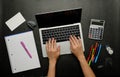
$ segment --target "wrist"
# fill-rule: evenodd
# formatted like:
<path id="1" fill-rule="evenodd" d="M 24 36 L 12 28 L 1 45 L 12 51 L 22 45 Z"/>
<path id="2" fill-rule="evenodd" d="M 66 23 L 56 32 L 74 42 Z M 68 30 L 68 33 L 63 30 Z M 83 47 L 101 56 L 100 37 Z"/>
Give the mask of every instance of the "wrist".
<path id="1" fill-rule="evenodd" d="M 55 60 L 49 60 L 49 64 L 55 65 L 57 61 Z"/>
<path id="2" fill-rule="evenodd" d="M 81 63 L 81 61 L 85 60 L 85 56 L 84 55 L 80 55 L 79 57 L 78 55 L 78 59 Z"/>

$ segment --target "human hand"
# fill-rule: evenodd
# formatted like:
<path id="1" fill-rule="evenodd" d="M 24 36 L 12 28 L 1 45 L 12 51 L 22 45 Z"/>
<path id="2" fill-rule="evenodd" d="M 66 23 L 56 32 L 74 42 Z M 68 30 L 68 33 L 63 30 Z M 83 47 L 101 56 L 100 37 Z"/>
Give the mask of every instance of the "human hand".
<path id="1" fill-rule="evenodd" d="M 80 37 L 78 37 L 78 39 L 74 36 L 71 35 L 69 39 L 70 41 L 70 48 L 73 54 L 76 56 L 80 63 L 84 76 L 85 77 L 96 77 L 93 71 L 88 64 L 86 60 L 83 52 L 82 45 Z"/>
<path id="2" fill-rule="evenodd" d="M 84 56 L 83 49 L 82 50 L 82 45 L 80 37 L 78 37 L 78 40 L 74 35 L 72 36 L 71 34 L 69 39 L 70 41 L 70 48 L 73 54 L 78 58 L 82 56 Z"/>
<path id="3" fill-rule="evenodd" d="M 47 43 L 46 41 L 46 49 L 48 57 L 50 62 L 55 63 L 56 63 L 57 60 L 60 54 L 60 46 L 57 47 L 56 41 L 53 37 L 51 40 L 51 37 L 48 41 Z"/>

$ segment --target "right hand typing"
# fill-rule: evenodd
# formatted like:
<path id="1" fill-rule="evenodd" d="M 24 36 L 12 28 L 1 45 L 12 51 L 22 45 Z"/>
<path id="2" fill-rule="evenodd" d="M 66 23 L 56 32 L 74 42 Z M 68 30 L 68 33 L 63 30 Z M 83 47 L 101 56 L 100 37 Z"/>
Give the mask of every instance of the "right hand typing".
<path id="1" fill-rule="evenodd" d="M 71 34 L 69 39 L 70 41 L 70 48 L 73 54 L 78 58 L 82 56 L 84 56 L 83 49 L 82 50 L 82 45 L 80 37 L 78 37 L 78 40 L 74 35 L 72 36 Z"/>

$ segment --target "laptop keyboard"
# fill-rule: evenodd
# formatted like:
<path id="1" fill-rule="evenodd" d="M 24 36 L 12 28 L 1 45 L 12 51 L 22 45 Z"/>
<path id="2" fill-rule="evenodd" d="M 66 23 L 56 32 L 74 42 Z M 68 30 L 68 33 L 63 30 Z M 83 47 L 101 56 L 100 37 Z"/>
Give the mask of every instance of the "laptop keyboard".
<path id="1" fill-rule="evenodd" d="M 80 34 L 79 25 L 73 25 L 75 26 L 71 26 L 56 28 L 44 30 L 42 30 L 43 44 L 47 43 L 45 42 L 49 40 L 47 39 L 54 37 L 55 38 L 57 42 L 68 41 L 69 39 L 70 34 L 71 35 L 75 35 L 76 37 L 79 36 L 80 36 Z"/>

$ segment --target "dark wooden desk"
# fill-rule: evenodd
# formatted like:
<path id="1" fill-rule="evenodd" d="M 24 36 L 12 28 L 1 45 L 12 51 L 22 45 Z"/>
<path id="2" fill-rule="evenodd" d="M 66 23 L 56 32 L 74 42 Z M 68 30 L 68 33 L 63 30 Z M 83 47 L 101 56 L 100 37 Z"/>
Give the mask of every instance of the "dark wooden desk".
<path id="1" fill-rule="evenodd" d="M 37 27 L 33 30 L 35 38 L 37 48 L 39 57 L 41 64 L 42 67 L 37 69 L 31 70 L 28 71 L 15 74 L 12 74 L 11 71 L 9 60 L 5 43 L 4 38 L 4 36 L 12 34 L 17 34 L 15 33 L 23 32 L 31 30 L 26 24 L 26 22 L 20 26 L 15 30 L 12 33 L 5 24 L 6 19 L 7 20 L 15 14 L 20 11 L 26 19 L 27 21 L 31 20 L 36 21 L 34 15 L 37 13 L 52 11 L 67 9 L 72 8 L 82 7 L 83 11 L 82 12 L 81 24 L 82 24 L 83 33 L 85 48 L 85 56 L 87 57 L 90 45 L 96 42 L 97 41 L 88 39 L 88 32 L 90 21 L 90 19 L 94 18 L 98 19 L 102 19 L 106 21 L 105 25 L 104 36 L 102 41 L 98 41 L 101 43 L 102 43 L 103 47 L 101 52 L 97 63 L 92 65 L 91 66 L 97 76 L 120 76 L 119 72 L 120 66 L 120 60 L 119 62 L 120 56 L 120 52 L 119 54 L 120 48 L 119 46 L 120 42 L 120 34 L 119 36 L 120 30 L 120 4 L 119 6 L 120 2 L 119 0 L 91 0 L 93 1 L 85 0 L 87 1 L 83 0 L 78 1 L 76 0 L 65 1 L 51 0 L 52 1 L 46 0 L 35 0 L 30 2 L 27 0 L 22 0 L 18 1 L 14 0 L 3 0 L 1 4 L 0 8 L 2 8 L 0 14 L 1 14 L 0 17 L 2 21 L 2 24 L 0 21 L 0 65 L 1 75 L 2 73 L 4 77 L 6 76 L 9 77 L 9 76 L 16 77 L 39 77 L 47 74 L 48 64 L 48 60 L 47 58 L 43 58 L 42 55 L 40 44 L 40 40 L 38 36 L 39 36 L 38 27 Z M 82 72 L 78 62 L 76 58 L 72 55 L 61 55 L 59 59 L 56 68 L 56 75 L 59 76 L 82 76 Z M 109 55 L 105 49 L 105 45 L 108 44 L 113 48 L 114 52 L 115 53 L 111 56 Z M 112 67 L 108 64 L 105 62 L 110 59 L 111 61 L 112 59 Z M 99 68 L 97 67 L 101 65 L 103 65 L 103 68 Z"/>

